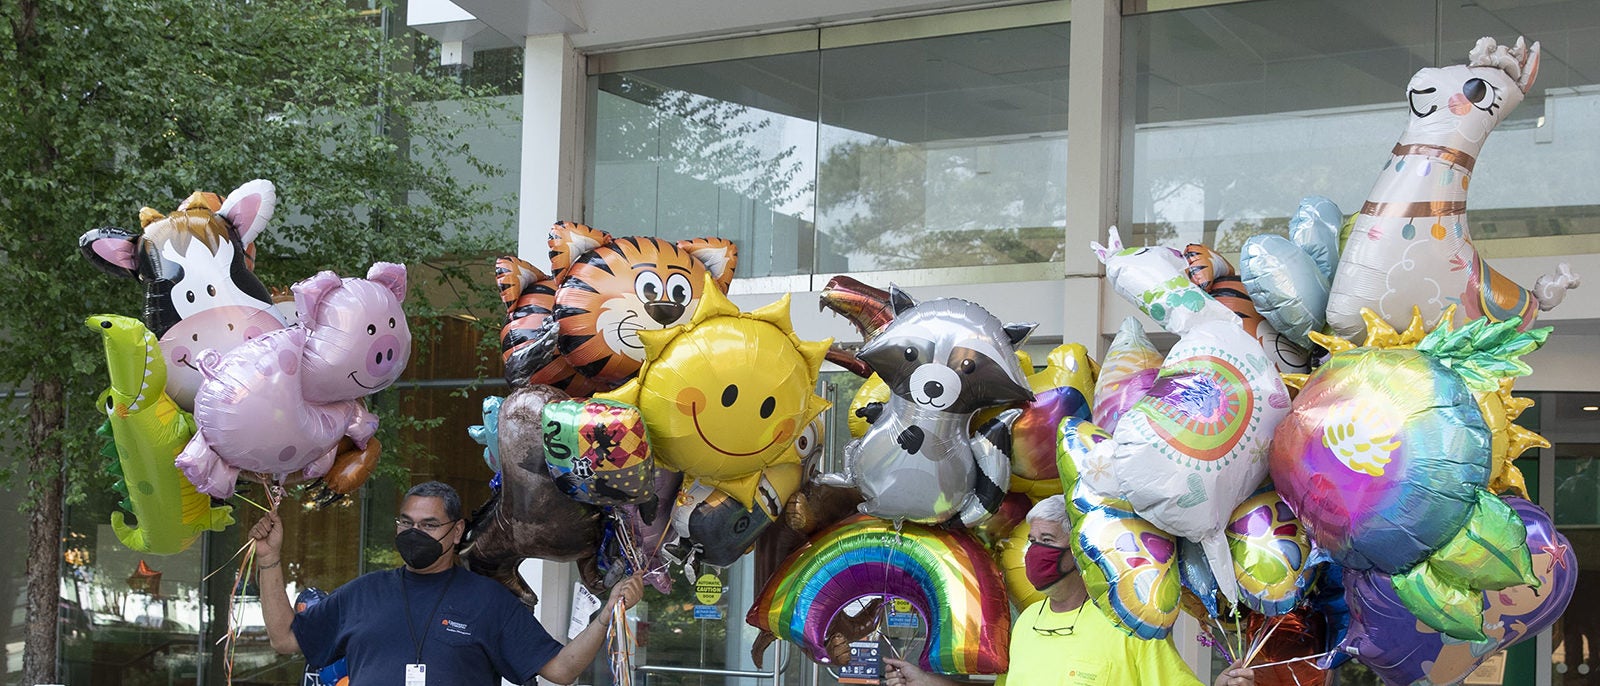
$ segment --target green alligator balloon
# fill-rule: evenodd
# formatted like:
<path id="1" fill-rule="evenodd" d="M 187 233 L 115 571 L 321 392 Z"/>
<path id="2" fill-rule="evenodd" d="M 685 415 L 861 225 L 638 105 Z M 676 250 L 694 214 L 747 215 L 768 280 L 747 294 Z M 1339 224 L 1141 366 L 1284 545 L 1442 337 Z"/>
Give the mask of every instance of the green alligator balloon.
<path id="1" fill-rule="evenodd" d="M 88 317 L 85 324 L 103 335 L 111 385 L 99 398 L 100 409 L 105 413 L 118 458 L 115 472 L 122 477 L 114 488 L 127 497 L 120 505 L 134 515 L 136 523 L 129 527 L 122 511 L 112 512 L 110 523 L 122 544 L 135 551 L 166 555 L 186 550 L 205 531 L 219 531 L 234 522 L 230 506 L 213 506 L 210 497 L 199 493 L 174 465 L 174 459 L 195 433 L 195 422 L 165 392 L 167 369 L 156 338 L 138 319 L 113 315 L 99 315 Z"/>

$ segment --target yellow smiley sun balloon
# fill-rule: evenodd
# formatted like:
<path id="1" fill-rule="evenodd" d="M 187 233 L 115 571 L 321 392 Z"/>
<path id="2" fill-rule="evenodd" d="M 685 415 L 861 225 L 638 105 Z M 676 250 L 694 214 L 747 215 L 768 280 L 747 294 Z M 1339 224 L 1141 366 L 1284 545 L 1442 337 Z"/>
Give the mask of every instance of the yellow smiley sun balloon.
<path id="1" fill-rule="evenodd" d="M 596 396 L 637 406 L 642 413 L 657 462 L 725 492 L 749 508 L 764 469 L 799 460 L 793 441 L 830 404 L 815 393 L 820 366 L 832 341 L 803 342 L 792 330 L 788 294 L 774 304 L 743 313 L 716 288 L 708 287 L 691 321 L 687 325 L 639 333 L 645 352 L 639 375 L 616 390 Z"/>

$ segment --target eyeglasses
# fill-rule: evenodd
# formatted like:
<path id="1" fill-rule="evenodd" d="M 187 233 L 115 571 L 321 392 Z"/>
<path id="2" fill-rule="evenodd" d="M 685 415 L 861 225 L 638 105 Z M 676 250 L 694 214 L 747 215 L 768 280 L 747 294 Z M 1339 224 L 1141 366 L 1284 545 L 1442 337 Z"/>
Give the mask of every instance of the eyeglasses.
<path id="1" fill-rule="evenodd" d="M 1060 637 L 1065 636 L 1070 636 L 1074 634 L 1075 626 L 1082 612 L 1083 607 L 1081 604 L 1078 609 L 1074 614 L 1072 622 L 1068 626 L 1053 628 L 1040 628 L 1037 624 L 1039 619 L 1043 619 L 1044 606 L 1048 604 L 1048 600 L 1040 603 L 1040 607 L 1038 615 L 1034 623 L 1033 630 L 1040 635 Z M 1089 603 L 1085 599 L 1084 604 Z"/>
<path id="2" fill-rule="evenodd" d="M 442 529 L 452 525 L 458 520 L 452 520 L 441 523 L 425 520 L 422 522 L 414 522 L 407 518 L 403 517 L 396 517 L 394 521 L 397 531 L 404 531 L 413 528 L 418 528 L 427 534 L 431 535 Z"/>

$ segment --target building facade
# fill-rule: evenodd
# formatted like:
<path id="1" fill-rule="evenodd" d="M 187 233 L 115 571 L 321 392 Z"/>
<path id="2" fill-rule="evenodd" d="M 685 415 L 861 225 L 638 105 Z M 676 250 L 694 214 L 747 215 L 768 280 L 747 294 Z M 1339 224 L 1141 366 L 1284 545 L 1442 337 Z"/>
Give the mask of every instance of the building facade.
<path id="1" fill-rule="evenodd" d="M 795 329 L 805 339 L 856 337 L 846 322 L 807 305 L 834 274 L 905 287 L 918 297 L 968 297 L 1007 321 L 1038 321 L 1033 351 L 1076 341 L 1101 354 L 1132 308 L 1109 289 L 1089 245 L 1116 224 L 1128 245 L 1207 243 L 1228 254 L 1252 234 L 1283 231 L 1301 196 L 1326 195 L 1348 214 L 1359 209 L 1405 122 L 1407 81 L 1421 67 L 1461 63 L 1478 36 L 1541 41 L 1545 59 L 1533 92 L 1493 134 L 1478 161 L 1469 208 L 1477 248 L 1503 273 L 1525 286 L 1563 261 L 1582 276 L 1600 280 L 1600 3 L 1584 0 L 1059 0 L 1046 2 L 650 0 L 412 0 L 400 11 L 410 26 L 439 40 L 442 61 L 503 86 L 500 99 L 522 118 L 471 122 L 473 151 L 513 171 L 489 183 L 518 202 L 519 253 L 545 264 L 544 233 L 556 219 L 578 219 L 620 235 L 729 237 L 741 250 L 733 298 L 747 309 L 793 293 Z M 145 567 L 105 530 L 110 501 L 73 507 L 63 563 L 62 672 L 65 684 L 224 683 L 219 661 L 231 580 L 206 574 L 227 566 L 243 535 L 237 526 L 180 555 L 147 561 L 163 576 L 128 576 Z M 1600 684 L 1600 572 L 1600 300 L 1590 283 L 1539 320 L 1556 328 L 1516 390 L 1538 402 L 1521 420 L 1553 442 L 1519 461 L 1534 494 L 1577 548 L 1581 581 L 1566 618 L 1469 680 L 1483 684 Z M 665 599 L 651 594 L 639 610 L 641 676 L 651 683 L 827 684 L 837 679 L 780 643 L 756 664 L 743 614 L 758 591 L 748 559 L 720 574 L 721 593 L 708 602 L 683 578 Z M 469 508 L 487 497 L 489 475 L 464 433 L 491 388 L 459 393 L 475 376 L 472 334 L 464 327 L 389 399 L 445 423 L 422 438 L 440 459 L 412 470 L 416 481 L 439 477 L 460 487 Z M 297 587 L 336 587 L 362 572 L 398 563 L 389 545 L 395 489 L 369 488 L 347 508 L 288 513 L 290 577 Z M 270 654 L 245 587 L 233 683 L 296 684 L 301 663 Z M 530 561 L 522 568 L 542 598 L 539 617 L 557 634 L 572 618 L 575 574 L 569 565 Z M 1174 636 L 1180 652 L 1201 673 L 1218 668 L 1186 619 Z M 836 407 L 847 407 L 860 380 L 828 369 L 821 386 Z M 22 605 L 12 602 L 6 650 L 8 675 L 20 670 Z M 844 412 L 829 414 L 829 460 L 844 443 Z M 21 532 L 23 519 L 0 506 L 0 529 Z M 1372 675 L 1346 667 L 1339 683 L 1372 684 Z M 603 663 L 583 683 L 612 683 Z M 21 560 L 11 560 L 0 581 L 20 578 Z M 16 586 L 0 589 L 0 603 L 19 597 Z M 696 618 L 696 605 L 716 608 L 716 617 Z M 1159 344 L 1172 341 L 1141 317 Z"/>

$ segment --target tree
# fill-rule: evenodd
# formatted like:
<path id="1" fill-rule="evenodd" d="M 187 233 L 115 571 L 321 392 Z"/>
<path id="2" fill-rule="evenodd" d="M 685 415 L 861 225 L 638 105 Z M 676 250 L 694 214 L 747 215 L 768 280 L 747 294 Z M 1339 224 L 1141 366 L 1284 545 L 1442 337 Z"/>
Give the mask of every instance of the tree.
<path id="1" fill-rule="evenodd" d="M 195 189 L 224 193 L 251 178 L 270 178 L 279 188 L 278 217 L 258 245 L 258 273 L 268 285 L 286 285 L 321 268 L 356 274 L 379 258 L 414 265 L 413 275 L 456 281 L 464 275 L 461 259 L 508 247 L 509 224 L 458 227 L 503 207 L 448 172 L 446 158 L 467 159 L 486 175 L 496 172 L 465 154 L 456 124 L 428 103 L 472 96 L 453 76 L 418 67 L 416 39 L 397 35 L 380 11 L 354 10 L 341 0 L 133 0 L 105 3 L 70 0 L 0 0 L 0 253 L 0 336 L 0 388 L 11 388 L 6 427 L 22 455 L 3 470 L 12 488 L 26 488 L 30 498 L 25 684 L 55 681 L 55 638 L 63 504 L 82 497 L 86 484 L 103 484 L 92 427 L 101 418 L 89 408 L 105 377 L 97 344 L 81 321 L 92 312 L 138 313 L 137 287 L 110 281 L 77 256 L 76 237 L 91 227 L 113 225 L 135 228 L 142 204 L 167 212 Z M 407 302 L 419 341 L 428 337 L 427 317 L 439 304 L 412 297 Z M 455 288 L 468 299 L 484 289 Z M 480 106 L 464 99 L 467 117 Z"/>

